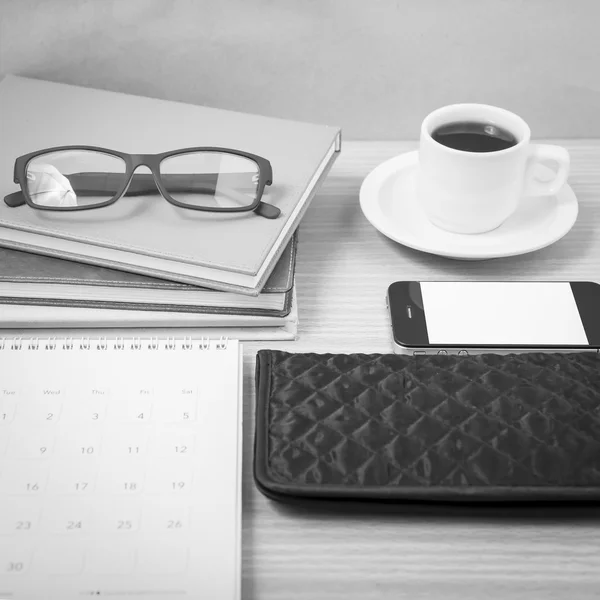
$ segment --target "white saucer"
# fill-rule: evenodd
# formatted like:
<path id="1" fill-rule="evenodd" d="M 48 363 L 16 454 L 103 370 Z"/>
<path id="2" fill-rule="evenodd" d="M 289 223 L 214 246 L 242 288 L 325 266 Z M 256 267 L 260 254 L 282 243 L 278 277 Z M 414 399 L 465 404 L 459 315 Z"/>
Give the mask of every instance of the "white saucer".
<path id="1" fill-rule="evenodd" d="M 360 190 L 360 205 L 365 216 L 372 225 L 386 236 L 403 245 L 425 252 L 456 259 L 477 260 L 513 256 L 535 251 L 550 245 L 564 236 L 574 225 L 578 212 L 578 204 L 575 194 L 569 185 L 565 185 L 556 196 L 523 198 L 516 212 L 496 230 L 483 234 L 458 234 L 445 231 L 433 225 L 428 219 L 417 201 L 415 193 L 415 177 L 418 160 L 418 151 L 402 154 L 379 165 L 365 179 Z"/>

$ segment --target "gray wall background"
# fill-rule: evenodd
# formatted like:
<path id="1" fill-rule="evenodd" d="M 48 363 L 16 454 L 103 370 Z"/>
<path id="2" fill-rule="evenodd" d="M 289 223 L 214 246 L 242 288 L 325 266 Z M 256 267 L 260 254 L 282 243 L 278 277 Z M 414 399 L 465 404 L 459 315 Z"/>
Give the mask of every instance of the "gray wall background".
<path id="1" fill-rule="evenodd" d="M 535 137 L 600 137 L 600 0 L 99 0 L 0 0 L 0 72 L 258 113 L 342 126 L 346 139 L 416 139 L 423 115 L 442 104 L 465 101 L 493 103 L 515 111 L 530 121 Z"/>

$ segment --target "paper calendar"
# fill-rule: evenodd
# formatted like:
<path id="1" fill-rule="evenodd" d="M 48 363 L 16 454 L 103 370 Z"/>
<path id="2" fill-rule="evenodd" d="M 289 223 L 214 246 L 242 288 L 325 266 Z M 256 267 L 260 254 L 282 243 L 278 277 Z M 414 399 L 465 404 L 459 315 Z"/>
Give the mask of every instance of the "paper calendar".
<path id="1" fill-rule="evenodd" d="M 0 599 L 71 600 L 89 597 L 115 600 L 156 598 L 162 600 L 193 598 L 236 599 L 240 595 L 241 447 L 242 360 L 238 341 L 113 340 L 0 340 Z"/>

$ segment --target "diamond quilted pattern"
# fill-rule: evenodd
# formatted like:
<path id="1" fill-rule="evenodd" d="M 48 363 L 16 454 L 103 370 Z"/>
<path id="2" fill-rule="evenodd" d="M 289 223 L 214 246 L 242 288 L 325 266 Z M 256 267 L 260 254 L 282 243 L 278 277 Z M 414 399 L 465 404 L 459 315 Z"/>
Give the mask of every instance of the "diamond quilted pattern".
<path id="1" fill-rule="evenodd" d="M 362 424 L 353 432 L 352 437 L 355 441 L 368 450 L 373 453 L 378 453 L 380 449 L 393 439 L 396 435 L 394 431 L 379 421 L 374 419 L 370 419 Z"/>
<path id="2" fill-rule="evenodd" d="M 340 443 L 344 439 L 343 435 L 328 428 L 323 423 L 316 423 L 313 428 L 303 439 L 304 445 L 303 446 L 316 457 L 320 455 L 323 456 L 329 454 L 332 449 Z"/>
<path id="3" fill-rule="evenodd" d="M 270 353 L 271 367 L 266 408 L 267 468 L 272 479 L 283 484 L 316 484 L 347 488 L 376 486 L 386 488 L 449 486 L 465 488 L 485 486 L 600 486 L 600 361 L 592 354 L 483 355 L 470 357 L 437 356 L 416 358 L 392 355 L 291 354 L 277 351 L 260 351 Z"/>

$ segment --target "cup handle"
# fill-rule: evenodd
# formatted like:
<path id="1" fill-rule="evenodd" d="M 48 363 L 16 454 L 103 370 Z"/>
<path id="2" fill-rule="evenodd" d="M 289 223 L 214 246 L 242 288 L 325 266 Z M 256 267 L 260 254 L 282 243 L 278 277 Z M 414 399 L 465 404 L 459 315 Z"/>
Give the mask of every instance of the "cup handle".
<path id="1" fill-rule="evenodd" d="M 569 174 L 570 166 L 570 157 L 568 151 L 564 148 L 560 146 L 543 144 L 532 144 L 530 147 L 530 155 L 528 159 L 525 173 L 524 196 L 554 195 L 561 189 L 566 182 Z M 556 164 L 557 168 L 555 175 L 551 180 L 547 181 L 539 179 L 539 165 L 546 162 L 552 162 Z"/>

